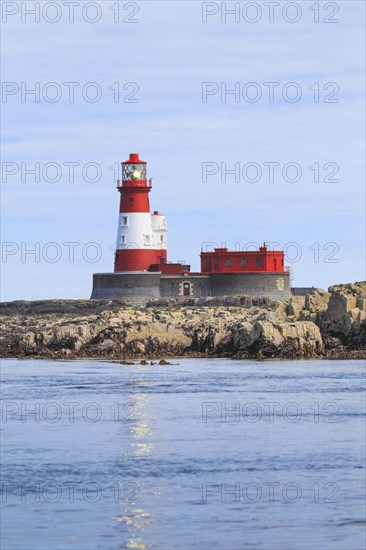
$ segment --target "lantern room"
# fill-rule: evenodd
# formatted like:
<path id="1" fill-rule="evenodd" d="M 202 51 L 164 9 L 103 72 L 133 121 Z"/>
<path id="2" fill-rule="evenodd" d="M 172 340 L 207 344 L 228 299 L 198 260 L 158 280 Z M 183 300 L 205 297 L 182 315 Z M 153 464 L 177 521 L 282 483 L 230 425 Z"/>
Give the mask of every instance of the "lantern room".
<path id="1" fill-rule="evenodd" d="M 146 162 L 140 159 L 137 153 L 131 153 L 128 160 L 121 163 L 122 167 L 122 186 L 146 186 L 147 172 L 146 168 L 147 164 Z"/>

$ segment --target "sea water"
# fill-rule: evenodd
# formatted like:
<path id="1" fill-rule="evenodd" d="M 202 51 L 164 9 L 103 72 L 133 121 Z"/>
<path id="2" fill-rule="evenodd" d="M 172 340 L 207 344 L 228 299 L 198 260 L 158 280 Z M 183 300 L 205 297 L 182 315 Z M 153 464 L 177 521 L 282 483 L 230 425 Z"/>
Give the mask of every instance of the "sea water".
<path id="1" fill-rule="evenodd" d="M 60 549 L 201 549 L 362 550 L 365 545 L 365 395 L 364 362 L 352 360 L 269 361 L 185 358 L 170 360 L 171 365 L 126 365 L 110 361 L 89 360 L 71 361 L 29 360 L 2 360 L 2 387 L 3 397 L 1 423 L 2 459 L 2 548 L 23 550 Z"/>

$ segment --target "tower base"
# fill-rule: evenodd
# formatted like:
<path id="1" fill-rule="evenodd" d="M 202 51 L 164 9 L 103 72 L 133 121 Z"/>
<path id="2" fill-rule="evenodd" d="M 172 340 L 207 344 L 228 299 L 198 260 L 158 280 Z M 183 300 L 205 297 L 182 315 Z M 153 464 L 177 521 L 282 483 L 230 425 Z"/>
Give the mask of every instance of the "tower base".
<path id="1" fill-rule="evenodd" d="M 158 272 L 122 272 L 120 273 L 102 273 L 93 275 L 93 282 L 92 299 L 122 299 L 129 305 L 135 306 L 145 305 L 152 300 L 163 298 L 175 298 L 182 301 L 191 298 L 198 298 L 240 296 L 263 297 L 278 300 L 285 300 L 291 298 L 292 294 L 290 286 L 290 272 L 262 273 L 219 273 L 215 274 L 193 273 L 169 275 Z"/>
<path id="2" fill-rule="evenodd" d="M 143 305 L 152 299 L 160 298 L 160 273 L 140 272 L 121 272 L 119 273 L 102 273 L 93 275 L 93 287 L 91 299 L 124 299 L 128 305 Z"/>

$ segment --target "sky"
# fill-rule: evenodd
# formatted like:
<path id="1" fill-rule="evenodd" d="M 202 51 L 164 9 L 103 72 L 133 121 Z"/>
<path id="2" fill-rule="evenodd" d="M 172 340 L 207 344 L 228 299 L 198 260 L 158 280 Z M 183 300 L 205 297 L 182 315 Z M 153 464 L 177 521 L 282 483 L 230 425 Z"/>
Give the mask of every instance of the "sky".
<path id="1" fill-rule="evenodd" d="M 363 1 L 311 2 L 207 2 L 193 1 L 83 2 L 2 2 L 2 177 L 1 181 L 2 277 L 1 297 L 2 301 L 90 297 L 93 273 L 112 272 L 120 196 L 115 186 L 119 163 L 136 151 L 148 164 L 148 176 L 153 178 L 150 207 L 166 215 L 168 223 L 168 260 L 185 260 L 198 272 L 200 250 L 212 243 L 234 249 L 246 249 L 253 243 L 279 243 L 271 247 L 285 250 L 286 264 L 292 268 L 292 286 L 320 287 L 365 280 L 364 95 L 364 29 L 365 5 Z"/>

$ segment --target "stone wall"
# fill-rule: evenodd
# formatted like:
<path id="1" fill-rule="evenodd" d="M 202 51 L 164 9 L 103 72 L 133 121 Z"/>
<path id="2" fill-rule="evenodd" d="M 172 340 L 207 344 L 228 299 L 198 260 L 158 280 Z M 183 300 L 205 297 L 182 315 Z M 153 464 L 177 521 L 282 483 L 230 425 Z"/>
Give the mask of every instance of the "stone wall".
<path id="1" fill-rule="evenodd" d="M 209 275 L 194 274 L 184 275 L 161 275 L 161 273 L 150 273 L 132 272 L 130 273 L 109 273 L 93 275 L 93 284 L 92 299 L 120 299 L 125 300 L 127 305 L 143 305 L 152 300 L 158 300 L 162 298 L 173 298 L 185 300 L 188 298 L 195 299 L 241 296 L 267 297 L 271 299 L 287 299 L 292 296 L 290 285 L 290 273 L 213 273 Z M 190 296 L 184 296 L 183 287 L 184 283 L 190 283 Z"/>
<path id="2" fill-rule="evenodd" d="M 211 290 L 212 296 L 230 296 L 237 295 L 260 296 L 265 296 L 274 299 L 281 300 L 290 299 L 292 295 L 290 287 L 290 275 L 287 271 L 283 273 L 226 273 L 210 274 L 211 284 Z"/>
<path id="3" fill-rule="evenodd" d="M 310 295 L 315 293 L 317 289 L 314 287 L 292 287 L 291 290 L 293 296 L 303 296 Z"/>
<path id="4" fill-rule="evenodd" d="M 172 298 L 187 299 L 188 297 L 195 298 L 204 298 L 210 296 L 211 292 L 210 277 L 206 275 L 200 275 L 174 276 L 162 275 L 160 282 L 161 296 L 164 298 Z M 190 283 L 190 292 L 189 296 L 184 296 L 183 291 L 183 283 Z"/>
<path id="5" fill-rule="evenodd" d="M 93 287 L 91 299 L 124 299 L 128 305 L 145 305 L 149 300 L 160 298 L 160 273 L 141 272 L 135 273 L 115 273 L 93 274 Z"/>

